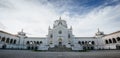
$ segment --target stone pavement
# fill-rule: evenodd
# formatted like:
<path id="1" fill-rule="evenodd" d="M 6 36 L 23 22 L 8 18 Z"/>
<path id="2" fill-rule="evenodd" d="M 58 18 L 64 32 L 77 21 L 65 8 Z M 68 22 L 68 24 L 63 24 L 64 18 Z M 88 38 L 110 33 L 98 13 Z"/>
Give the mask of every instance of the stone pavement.
<path id="1" fill-rule="evenodd" d="M 120 50 L 109 50 L 97 51 L 83 52 L 36 52 L 28 50 L 0 50 L 0 58 L 120 58 Z"/>

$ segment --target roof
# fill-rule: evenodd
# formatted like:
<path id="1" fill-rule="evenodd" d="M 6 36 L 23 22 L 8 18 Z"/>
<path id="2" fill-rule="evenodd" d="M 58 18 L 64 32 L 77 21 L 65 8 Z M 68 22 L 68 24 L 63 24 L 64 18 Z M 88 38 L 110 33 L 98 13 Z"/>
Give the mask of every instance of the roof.
<path id="1" fill-rule="evenodd" d="M 17 37 L 18 36 L 13 34 L 0 30 L 1 33 L 3 33 L 13 36 Z"/>
<path id="2" fill-rule="evenodd" d="M 113 35 L 113 34 L 120 33 L 120 30 L 109 34 L 104 35 L 106 36 Z"/>
<path id="3" fill-rule="evenodd" d="M 95 39 L 95 37 L 75 37 L 75 39 Z"/>
<path id="4" fill-rule="evenodd" d="M 26 39 L 45 39 L 47 37 L 29 37 Z"/>

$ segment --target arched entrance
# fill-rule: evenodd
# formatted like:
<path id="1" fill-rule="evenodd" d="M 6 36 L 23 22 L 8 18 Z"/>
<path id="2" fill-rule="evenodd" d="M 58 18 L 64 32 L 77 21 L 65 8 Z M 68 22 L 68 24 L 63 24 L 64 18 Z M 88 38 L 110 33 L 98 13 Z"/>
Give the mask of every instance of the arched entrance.
<path id="1" fill-rule="evenodd" d="M 120 44 L 117 44 L 116 47 L 116 49 L 120 50 Z"/>
<path id="2" fill-rule="evenodd" d="M 29 51 L 30 47 L 30 46 L 28 46 L 27 48 Z"/>
<path id="3" fill-rule="evenodd" d="M 5 49 L 6 48 L 6 44 L 5 43 L 2 47 L 2 49 Z"/>
<path id="4" fill-rule="evenodd" d="M 62 38 L 59 38 L 58 41 L 58 45 L 61 46 L 62 46 Z"/>

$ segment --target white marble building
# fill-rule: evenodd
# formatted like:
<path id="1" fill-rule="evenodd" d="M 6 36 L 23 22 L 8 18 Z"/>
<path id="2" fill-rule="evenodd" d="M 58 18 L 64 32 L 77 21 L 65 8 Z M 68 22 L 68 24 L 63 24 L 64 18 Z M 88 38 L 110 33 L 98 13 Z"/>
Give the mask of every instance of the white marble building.
<path id="1" fill-rule="evenodd" d="M 102 32 L 98 30 L 94 37 L 75 37 L 72 33 L 72 27 L 68 28 L 68 26 L 65 20 L 62 20 L 60 17 L 59 20 L 56 20 L 53 25 L 53 28 L 49 27 L 48 30 L 48 35 L 45 37 L 29 37 L 25 35 L 27 34 L 23 32 L 23 29 L 20 33 L 19 31 L 18 34 L 14 35 L 1 30 L 0 31 L 0 48 L 17 49 L 30 49 L 45 50 L 49 50 L 49 48 L 53 48 L 57 46 L 63 46 L 67 48 L 71 48 L 73 50 L 77 50 L 92 49 L 92 50 L 95 49 L 120 49 L 120 31 L 114 32 L 110 34 L 105 34 Z"/>

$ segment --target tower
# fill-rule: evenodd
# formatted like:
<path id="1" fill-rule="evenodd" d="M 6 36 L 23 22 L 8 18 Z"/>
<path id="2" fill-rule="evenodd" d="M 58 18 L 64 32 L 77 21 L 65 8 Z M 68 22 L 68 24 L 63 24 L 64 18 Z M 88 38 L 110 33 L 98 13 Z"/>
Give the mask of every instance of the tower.
<path id="1" fill-rule="evenodd" d="M 27 39 L 26 33 L 22 31 L 24 30 L 22 28 L 20 32 L 18 32 L 18 36 L 19 40 L 18 44 L 22 45 L 26 44 L 24 42 L 26 37 Z"/>
<path id="2" fill-rule="evenodd" d="M 105 34 L 103 34 L 105 33 L 101 31 L 100 32 L 99 27 L 97 33 L 95 33 L 95 36 L 97 41 L 96 46 L 97 46 L 96 49 L 100 49 L 104 47 L 104 43 L 103 45 L 104 41 L 102 38 Z"/>
<path id="3" fill-rule="evenodd" d="M 98 27 L 98 30 L 95 34 L 95 36 L 99 37 L 100 35 L 100 37 L 103 36 L 104 36 L 104 32 L 100 31 Z"/>

